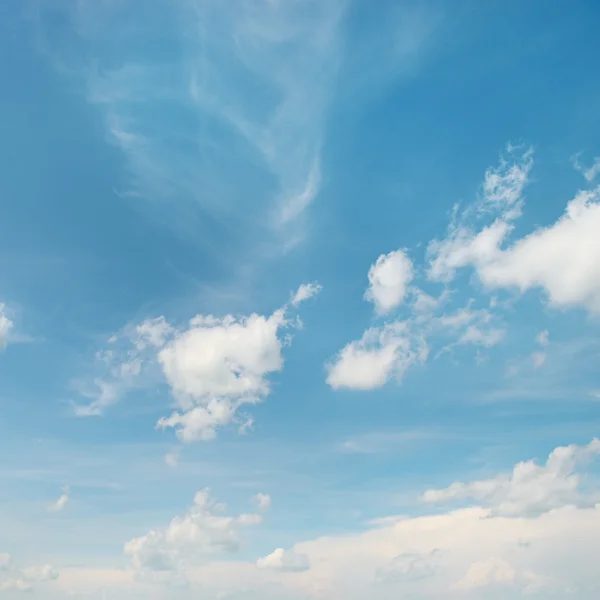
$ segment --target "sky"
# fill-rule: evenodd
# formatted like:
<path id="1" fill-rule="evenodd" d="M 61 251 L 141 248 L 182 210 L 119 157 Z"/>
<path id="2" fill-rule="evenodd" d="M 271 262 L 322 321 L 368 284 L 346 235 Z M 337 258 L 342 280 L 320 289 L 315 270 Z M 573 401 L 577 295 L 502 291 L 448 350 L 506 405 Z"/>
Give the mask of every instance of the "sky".
<path id="1" fill-rule="evenodd" d="M 0 14 L 0 599 L 93 600 L 429 600 L 598 599 L 600 542 L 600 81 L 598 74 L 600 7 L 595 0 L 453 0 L 3 0 Z"/>

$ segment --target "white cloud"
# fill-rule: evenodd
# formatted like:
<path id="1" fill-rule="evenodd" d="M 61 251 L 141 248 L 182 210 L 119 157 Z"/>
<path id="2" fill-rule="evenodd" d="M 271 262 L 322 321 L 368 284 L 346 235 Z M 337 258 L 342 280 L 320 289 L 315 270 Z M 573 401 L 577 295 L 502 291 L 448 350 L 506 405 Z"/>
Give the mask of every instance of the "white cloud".
<path id="1" fill-rule="evenodd" d="M 278 310 L 268 317 L 254 314 L 246 318 L 201 316 L 192 319 L 189 329 L 176 333 L 173 338 L 159 353 L 158 358 L 166 378 L 182 410 L 159 421 L 158 427 L 177 427 L 179 438 L 185 442 L 212 439 L 215 435 L 216 429 L 232 421 L 239 407 L 244 404 L 260 402 L 269 392 L 268 374 L 281 370 L 283 363 L 281 353 L 282 343 L 278 336 L 279 330 L 287 323 L 284 310 Z"/>
<path id="2" fill-rule="evenodd" d="M 205 494 L 186 515 L 175 518 L 169 526 L 132 541 L 126 547 L 137 571 L 78 568 L 65 569 L 55 584 L 57 592 L 76 591 L 84 596 L 103 588 L 119 600 L 135 596 L 156 599 L 172 596 L 173 590 L 147 587 L 146 579 L 138 576 L 151 569 L 169 569 L 162 575 L 156 572 L 152 581 L 172 582 L 174 568 L 177 578 L 187 580 L 190 589 L 177 591 L 177 597 L 187 600 L 199 596 L 255 600 L 285 598 L 344 598 L 351 600 L 412 598 L 423 600 L 472 597 L 481 600 L 510 597 L 537 592 L 549 597 L 572 597 L 578 600 L 592 600 L 598 596 L 597 557 L 600 553 L 600 505 L 582 501 L 582 494 L 574 501 L 571 491 L 546 503 L 547 493 L 543 492 L 520 504 L 536 509 L 504 516 L 494 507 L 474 507 L 418 517 L 384 517 L 370 524 L 362 531 L 322 536 L 294 544 L 290 553 L 280 549 L 257 562 L 219 560 L 215 552 L 235 550 L 240 544 L 237 534 L 238 528 L 257 522 L 257 514 L 246 517 L 225 517 L 223 508 L 216 505 L 208 508 Z M 559 481 L 568 477 L 573 459 L 580 464 L 597 450 L 597 441 L 584 447 L 570 446 L 555 449 L 544 469 L 552 470 Z M 540 480 L 537 469 L 519 467 L 509 476 L 501 475 L 488 481 L 515 479 L 527 486 L 530 478 Z M 482 488 L 497 487 L 496 483 L 483 482 Z M 541 489 L 552 487 L 552 476 Z M 294 555 L 306 557 L 299 560 Z"/>
<path id="3" fill-rule="evenodd" d="M 70 490 L 68 486 L 66 486 L 62 495 L 53 503 L 47 508 L 51 512 L 61 512 L 66 506 L 70 499 Z"/>
<path id="4" fill-rule="evenodd" d="M 486 171 L 482 192 L 477 202 L 460 213 L 457 206 L 445 239 L 431 241 L 427 250 L 429 261 L 429 278 L 438 281 L 449 281 L 453 279 L 457 269 L 471 265 L 480 265 L 490 260 L 497 254 L 499 246 L 513 228 L 511 222 L 521 214 L 523 200 L 522 196 L 533 164 L 532 151 L 509 146 L 507 154 L 510 160 L 502 157 L 499 166 Z M 477 232 L 472 223 L 486 218 L 491 221 Z"/>
<path id="5" fill-rule="evenodd" d="M 377 314 L 383 315 L 398 307 L 403 301 L 407 295 L 408 287 L 414 276 L 413 264 L 404 250 L 397 250 L 384 255 L 380 255 L 376 262 L 370 267 L 368 274 L 369 286 L 365 294 L 365 299 L 374 303 Z"/>
<path id="6" fill-rule="evenodd" d="M 185 443 L 214 439 L 219 428 L 236 423 L 241 434 L 251 429 L 252 416 L 239 414 L 241 406 L 262 402 L 270 392 L 269 375 L 283 369 L 282 348 L 291 342 L 292 335 L 282 335 L 282 329 L 297 324 L 288 320 L 285 305 L 268 316 L 255 314 L 237 317 L 231 316 L 196 315 L 185 327 L 175 327 L 162 317 L 147 320 L 138 325 L 126 327 L 120 334 L 111 337 L 106 348 L 96 354 L 96 367 L 104 372 L 90 382 L 76 385 L 80 394 L 91 399 L 90 404 L 75 406 L 75 414 L 79 416 L 100 415 L 131 389 L 147 387 L 166 381 L 179 409 L 157 421 L 157 428 L 175 428 L 179 439 Z M 293 300 L 297 304 L 319 292 L 320 286 L 313 282 L 299 287 Z M 173 464 L 174 457 L 170 456 L 167 460 Z"/>
<path id="7" fill-rule="evenodd" d="M 560 307 L 582 306 L 593 312 L 600 312 L 600 262 L 595 259 L 600 253 L 600 187 L 590 191 L 579 192 L 568 205 L 565 214 L 553 225 L 540 229 L 521 239 L 505 250 L 496 247 L 487 260 L 481 261 L 477 267 L 478 275 L 487 287 L 515 287 L 523 291 L 536 287 L 545 290 L 552 305 Z"/>
<path id="8" fill-rule="evenodd" d="M 236 552 L 242 546 L 238 534 L 239 529 L 259 524 L 263 519 L 257 514 L 243 514 L 233 517 L 223 515 L 224 506 L 215 502 L 210 496 L 209 490 L 205 489 L 197 493 L 194 499 L 194 504 L 184 515 L 175 517 L 166 528 L 153 530 L 144 536 L 133 539 L 125 544 L 124 550 L 126 555 L 130 556 L 134 567 L 139 570 L 160 571 L 169 571 L 196 564 L 211 555 Z"/>
<path id="9" fill-rule="evenodd" d="M 533 288 L 540 288 L 546 292 L 552 305 L 560 307 L 582 306 L 593 312 L 600 312 L 600 262 L 594 259 L 600 252 L 600 188 L 580 192 L 568 204 L 564 215 L 553 224 L 535 231 L 502 248 L 513 229 L 512 221 L 521 215 L 523 189 L 527 183 L 533 161 L 531 151 L 520 152 L 513 148 L 510 152 L 511 162 L 502 159 L 499 168 L 487 172 L 481 198 L 473 205 L 462 212 L 455 211 L 455 217 L 445 239 L 432 241 L 428 246 L 429 276 L 432 280 L 451 281 L 457 269 L 472 266 L 487 289 L 502 288 L 516 288 L 523 292 Z M 487 216 L 490 222 L 475 228 L 478 221 Z"/>
<path id="10" fill-rule="evenodd" d="M 435 504 L 457 501 L 472 500 L 492 510 L 495 515 L 513 516 L 539 514 L 569 505 L 582 506 L 590 506 L 600 499 L 597 494 L 590 496 L 580 490 L 582 476 L 576 472 L 576 467 L 600 452 L 600 440 L 595 439 L 586 446 L 573 445 L 555 448 L 550 454 L 544 466 L 539 466 L 532 460 L 518 463 L 511 473 L 502 474 L 490 479 L 467 483 L 457 482 L 444 489 L 429 490 L 422 496 L 425 502 Z"/>
<path id="11" fill-rule="evenodd" d="M 256 564 L 259 569 L 266 569 L 285 572 L 300 572 L 308 570 L 310 566 L 308 556 L 304 554 L 298 553 L 292 550 L 287 551 L 282 548 L 278 548 L 266 557 L 258 559 Z"/>
<path id="12" fill-rule="evenodd" d="M 293 296 L 291 302 L 293 306 L 297 306 L 301 303 L 305 301 L 318 294 L 322 290 L 322 286 L 316 282 L 301 284 Z"/>
<path id="13" fill-rule="evenodd" d="M 400 380 L 409 367 L 416 362 L 422 362 L 426 359 L 428 350 L 425 341 L 415 337 L 410 331 L 408 324 L 397 322 L 378 328 L 367 329 L 359 341 L 354 341 L 345 346 L 334 360 L 328 367 L 327 383 L 334 389 L 346 388 L 367 390 L 382 386 L 393 376 Z"/>
<path id="14" fill-rule="evenodd" d="M 268 510 L 271 506 L 271 498 L 269 494 L 261 493 L 257 493 L 253 498 L 256 504 L 259 511 L 264 511 Z"/>
<path id="15" fill-rule="evenodd" d="M 6 305 L 0 302 L 0 348 L 5 347 L 8 341 L 8 336 L 13 327 L 13 323 L 11 319 L 8 318 L 7 313 Z"/>
<path id="16" fill-rule="evenodd" d="M 600 157 L 595 157 L 591 165 L 587 167 L 581 164 L 579 160 L 579 155 L 577 155 L 572 158 L 574 168 L 581 173 L 588 182 L 592 182 L 600 172 Z"/>

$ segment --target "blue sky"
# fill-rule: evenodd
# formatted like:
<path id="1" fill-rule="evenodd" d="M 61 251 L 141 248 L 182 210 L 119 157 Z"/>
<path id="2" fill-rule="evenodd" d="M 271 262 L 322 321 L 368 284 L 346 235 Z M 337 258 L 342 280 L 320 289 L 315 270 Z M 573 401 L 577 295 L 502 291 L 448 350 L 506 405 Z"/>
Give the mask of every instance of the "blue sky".
<path id="1" fill-rule="evenodd" d="M 0 6 L 0 124 L 0 455 L 0 597 L 114 599 L 187 597 L 213 599 L 516 598 L 522 596 L 596 598 L 600 586 L 593 557 L 600 552 L 598 462 L 600 323 L 600 84 L 597 75 L 599 8 L 592 0 L 522 2 L 306 0 L 6 1 Z"/>

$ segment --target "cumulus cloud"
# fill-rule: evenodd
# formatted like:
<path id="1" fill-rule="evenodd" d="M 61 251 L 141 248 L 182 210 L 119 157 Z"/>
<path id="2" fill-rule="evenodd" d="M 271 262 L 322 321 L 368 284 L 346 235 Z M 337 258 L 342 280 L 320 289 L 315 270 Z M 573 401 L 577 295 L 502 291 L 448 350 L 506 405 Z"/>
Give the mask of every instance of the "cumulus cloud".
<path id="1" fill-rule="evenodd" d="M 66 486 L 63 492 L 58 499 L 49 506 L 48 507 L 48 511 L 57 513 L 63 511 L 68 503 L 70 499 L 70 487 Z"/>
<path id="2" fill-rule="evenodd" d="M 278 332 L 287 323 L 284 310 L 279 310 L 268 317 L 254 314 L 246 318 L 202 316 L 193 318 L 189 328 L 175 334 L 173 338 L 158 354 L 158 359 L 167 380 L 182 410 L 158 422 L 159 427 L 175 427 L 179 438 L 185 442 L 213 439 L 216 429 L 232 421 L 239 407 L 244 404 L 260 402 L 269 392 L 268 374 L 281 370 L 283 363 L 281 352 L 282 345 Z"/>
<path id="3" fill-rule="evenodd" d="M 400 380 L 407 369 L 416 362 L 422 362 L 426 359 L 428 350 L 424 340 L 414 337 L 406 323 L 397 322 L 383 326 L 369 329 L 365 332 L 360 340 L 351 342 L 344 347 L 328 368 L 327 382 L 333 389 L 346 388 L 367 390 L 382 386 L 393 376 Z"/>
<path id="4" fill-rule="evenodd" d="M 309 569 L 309 560 L 307 555 L 296 552 L 292 550 L 285 550 L 282 548 L 278 548 L 266 557 L 258 558 L 256 565 L 259 569 L 266 569 L 285 572 L 301 572 Z"/>
<path id="5" fill-rule="evenodd" d="M 368 274 L 369 286 L 365 294 L 365 299 L 373 302 L 376 312 L 381 315 L 385 314 L 398 307 L 404 300 L 408 291 L 408 287 L 414 276 L 413 263 L 404 250 L 397 250 L 380 256 L 370 268 Z"/>
<path id="6" fill-rule="evenodd" d="M 573 445 L 555 448 L 550 454 L 545 465 L 541 466 L 531 460 L 518 463 L 511 473 L 502 474 L 490 479 L 467 483 L 457 482 L 444 489 L 431 489 L 424 493 L 423 500 L 427 503 L 437 504 L 458 501 L 471 500 L 491 509 L 494 514 L 506 516 L 535 515 L 569 505 L 580 506 L 591 506 L 599 499 L 597 494 L 591 496 L 581 491 L 582 476 L 576 472 L 576 466 L 600 453 L 600 440 L 595 439 L 585 446 Z"/>
<path id="7" fill-rule="evenodd" d="M 196 494 L 193 505 L 185 514 L 175 517 L 166 528 L 152 530 L 145 535 L 128 541 L 124 547 L 125 554 L 131 558 L 133 566 L 138 570 L 159 571 L 173 571 L 200 562 L 208 556 L 224 553 L 234 553 L 242 546 L 238 535 L 239 529 L 260 524 L 263 518 L 256 514 L 242 514 L 234 517 L 224 515 L 225 506 L 217 503 L 211 498 L 209 489 L 205 489 Z"/>
<path id="8" fill-rule="evenodd" d="M 567 206 L 565 213 L 555 224 L 538 230 L 517 241 L 505 250 L 496 247 L 487 259 L 479 262 L 477 272 L 483 283 L 489 288 L 514 287 L 523 292 L 536 287 L 545 290 L 551 304 L 558 307 L 569 307 L 582 306 L 593 312 L 600 312 L 600 262 L 594 259 L 600 254 L 600 186 L 591 191 L 580 191 Z"/>
<path id="9" fill-rule="evenodd" d="M 264 511 L 268 510 L 271 506 L 271 498 L 269 494 L 261 493 L 257 493 L 253 498 L 256 504 L 259 511 Z"/>
<path id="10" fill-rule="evenodd" d="M 5 347 L 8 341 L 9 334 L 13 327 L 13 323 L 11 319 L 8 318 L 6 305 L 0 302 L 0 348 Z"/>
<path id="11" fill-rule="evenodd" d="M 105 348 L 96 354 L 96 366 L 104 372 L 89 383 L 77 385 L 78 391 L 92 401 L 88 404 L 75 406 L 75 414 L 79 416 L 100 415 L 131 389 L 142 388 L 166 382 L 177 404 L 177 409 L 157 422 L 157 428 L 174 428 L 178 437 L 183 443 L 212 440 L 220 428 L 236 422 L 240 434 L 248 431 L 253 423 L 252 416 L 240 414 L 240 407 L 261 402 L 270 394 L 269 376 L 283 369 L 282 349 L 293 339 L 289 332 L 284 335 L 283 330 L 296 324 L 286 317 L 287 304 L 269 315 L 232 316 L 196 315 L 184 326 L 175 326 L 162 317 L 146 320 L 139 324 L 125 327 L 121 333 L 110 337 Z M 301 285 L 291 300 L 296 305 L 320 292 L 320 285 L 315 282 Z M 174 457 L 169 455 L 168 462 L 174 463 Z"/>
<path id="12" fill-rule="evenodd" d="M 293 296 L 291 302 L 293 306 L 297 306 L 303 302 L 318 294 L 322 290 L 322 286 L 316 282 L 301 284 Z"/>
<path id="13" fill-rule="evenodd" d="M 583 468 L 586 459 L 597 453 L 597 440 L 586 446 L 558 447 L 551 455 L 545 467 L 516 468 L 514 473 L 491 478 L 472 489 L 497 490 L 496 500 L 481 502 L 482 506 L 416 517 L 385 517 L 371 523 L 362 531 L 321 536 L 294 544 L 291 551 L 279 549 L 257 562 L 219 560 L 215 553 L 239 549 L 238 529 L 257 522 L 257 515 L 226 517 L 223 507 L 207 505 L 206 493 L 185 515 L 175 518 L 167 528 L 156 530 L 129 543 L 126 552 L 133 560 L 137 575 L 154 569 L 168 569 L 162 574 L 155 571 L 155 581 L 172 581 L 172 573 L 188 582 L 190 599 L 201 593 L 207 597 L 260 599 L 293 598 L 302 599 L 306 597 L 393 600 L 404 597 L 432 600 L 442 598 L 462 598 L 469 592 L 476 598 L 497 598 L 537 592 L 549 597 L 566 597 L 571 594 L 579 600 L 590 600 L 598 596 L 597 557 L 600 553 L 600 504 L 591 502 L 592 494 L 574 497 L 572 484 L 564 485 L 573 461 Z M 153 598 L 156 594 L 129 570 L 73 569 L 62 572 L 56 584 L 57 591 L 76 590 L 83 595 L 104 587 L 113 591 Z M 525 485 L 526 494 L 505 491 L 515 485 Z M 511 495 L 509 510 L 497 509 Z M 548 493 L 549 489 L 567 489 L 566 493 Z M 543 482 L 527 489 L 530 481 Z M 519 510 L 513 510 L 516 497 Z"/>
<path id="14" fill-rule="evenodd" d="M 499 343 L 505 335 L 505 330 L 498 318 L 487 309 L 475 309 L 470 301 L 466 307 L 436 316 L 436 312 L 442 306 L 443 298 L 419 301 L 419 310 L 415 310 L 410 318 L 403 321 L 392 321 L 380 327 L 372 327 L 365 331 L 361 339 L 348 343 L 327 366 L 327 383 L 334 389 L 346 388 L 361 390 L 368 390 L 381 387 L 394 377 L 399 383 L 410 366 L 426 362 L 432 347 L 438 346 L 437 356 L 460 346 L 477 346 L 489 348 Z"/>
<path id="15" fill-rule="evenodd" d="M 600 312 L 600 264 L 594 259 L 600 252 L 600 188 L 578 192 L 567 205 L 565 213 L 553 224 L 539 229 L 507 245 L 508 238 L 514 227 L 512 222 L 521 214 L 523 200 L 522 196 L 533 164 L 532 152 L 511 148 L 509 153 L 510 160 L 502 159 L 498 168 L 487 171 L 481 197 L 476 203 L 460 213 L 455 210 L 455 216 L 445 239 L 432 241 L 428 246 L 429 276 L 432 280 L 451 281 L 458 269 L 469 266 L 473 267 L 481 281 L 488 289 L 501 288 L 514 288 L 523 292 L 535 288 L 542 289 L 547 295 L 551 304 L 558 307 L 583 307 L 592 312 Z M 487 217 L 489 223 L 480 224 L 481 219 Z"/>

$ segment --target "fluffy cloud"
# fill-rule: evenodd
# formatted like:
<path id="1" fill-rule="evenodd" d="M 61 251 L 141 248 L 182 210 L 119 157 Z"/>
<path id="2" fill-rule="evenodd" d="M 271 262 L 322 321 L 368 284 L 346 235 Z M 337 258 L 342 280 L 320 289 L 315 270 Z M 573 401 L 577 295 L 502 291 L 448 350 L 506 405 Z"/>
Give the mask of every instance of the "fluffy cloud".
<path id="1" fill-rule="evenodd" d="M 218 560 L 214 553 L 238 549 L 237 529 L 257 522 L 257 516 L 224 517 L 223 508 L 213 504 L 204 492 L 189 512 L 175 519 L 166 529 L 157 530 L 126 545 L 126 551 L 132 558 L 136 570 L 169 569 L 162 581 L 172 581 L 169 574 L 174 568 L 188 581 L 188 589 L 178 588 L 177 597 L 186 600 L 202 596 L 254 600 L 266 598 L 341 598 L 359 600 L 376 597 L 385 600 L 407 597 L 423 600 L 462 599 L 467 594 L 477 600 L 512 597 L 536 592 L 548 597 L 594 600 L 598 595 L 597 557 L 600 553 L 600 505 L 576 491 L 581 481 L 571 482 L 573 463 L 583 466 L 586 458 L 598 453 L 598 440 L 584 447 L 570 446 L 555 448 L 545 467 L 519 462 L 511 475 L 501 475 L 472 486 L 470 490 L 497 490 L 492 496 L 485 494 L 481 506 L 424 516 L 383 518 L 365 526 L 363 531 L 320 537 L 295 544 L 290 551 L 279 549 L 256 562 Z M 73 569 L 63 571 L 56 583 L 56 591 L 76 590 L 82 594 L 105 587 L 116 598 L 142 597 L 154 599 L 172 597 L 173 590 L 146 587 L 146 580 L 135 579 L 130 571 Z"/>
<path id="2" fill-rule="evenodd" d="M 181 442 L 207 441 L 214 438 L 218 429 L 237 421 L 240 433 L 247 431 L 252 423 L 251 417 L 246 416 L 243 423 L 238 421 L 239 407 L 263 401 L 270 391 L 269 376 L 283 368 L 282 348 L 290 339 L 290 335 L 282 336 L 282 329 L 295 325 L 287 319 L 285 306 L 268 316 L 253 314 L 246 317 L 197 315 L 184 327 L 175 327 L 163 317 L 147 320 L 135 326 L 127 327 L 121 335 L 110 337 L 106 349 L 96 354 L 98 364 L 106 370 L 105 374 L 94 379 L 92 385 L 79 385 L 79 392 L 93 400 L 88 405 L 75 406 L 75 413 L 80 416 L 100 415 L 130 389 L 155 384 L 165 379 L 177 403 L 179 409 L 158 421 L 157 428 L 174 428 Z M 291 301 L 295 306 L 318 293 L 322 287 L 314 282 L 300 285 Z"/>
<path id="3" fill-rule="evenodd" d="M 13 327 L 13 322 L 8 317 L 6 313 L 7 311 L 5 304 L 0 303 L 0 348 L 6 346 L 8 339 L 9 333 Z"/>
<path id="4" fill-rule="evenodd" d="M 209 490 L 205 489 L 197 493 L 194 499 L 194 504 L 184 515 L 175 517 L 166 528 L 153 530 L 144 536 L 133 539 L 125 544 L 124 550 L 126 555 L 130 556 L 134 567 L 142 571 L 173 571 L 200 562 L 204 557 L 221 553 L 229 553 L 237 551 L 241 544 L 238 534 L 240 528 L 256 525 L 262 522 L 262 518 L 256 514 L 244 514 L 233 517 L 223 515 L 224 506 L 215 502 L 210 496 Z"/>
<path id="5" fill-rule="evenodd" d="M 328 365 L 327 383 L 334 389 L 346 388 L 361 390 L 368 390 L 384 386 L 392 377 L 400 382 L 410 366 L 426 362 L 431 348 L 437 345 L 440 349 L 436 355 L 449 351 L 458 346 L 472 345 L 490 348 L 501 341 L 505 333 L 499 319 L 487 309 L 474 309 L 471 302 L 464 308 L 438 316 L 434 313 L 443 305 L 443 298 L 435 299 L 417 291 L 418 310 L 414 310 L 412 317 L 404 321 L 393 321 L 383 326 L 371 328 L 365 331 L 361 339 L 348 343 Z"/>
<path id="6" fill-rule="evenodd" d="M 322 290 L 322 286 L 316 282 L 301 284 L 293 296 L 291 302 L 293 306 L 297 306 L 303 302 L 318 294 Z"/>
<path id="7" fill-rule="evenodd" d="M 412 262 L 403 250 L 397 250 L 385 255 L 381 255 L 370 268 L 368 273 L 369 285 L 364 298 L 373 302 L 377 313 L 383 315 L 398 307 L 406 297 L 409 285 L 414 275 Z"/>
<path id="8" fill-rule="evenodd" d="M 406 323 L 397 322 L 378 328 L 367 329 L 359 341 L 354 341 L 345 346 L 334 360 L 328 367 L 327 383 L 334 389 L 346 388 L 367 390 L 382 386 L 392 376 L 401 379 L 406 370 L 414 363 L 424 361 L 427 356 L 427 344 L 421 339 L 414 337 Z"/>
<path id="9" fill-rule="evenodd" d="M 593 312 L 600 312 L 600 261 L 596 260 L 600 253 L 600 186 L 592 191 L 580 191 L 568 205 L 564 215 L 553 225 L 540 229 L 517 241 L 505 250 L 499 250 L 498 245 L 487 259 L 478 261 L 477 272 L 482 281 L 488 288 L 515 287 L 523 292 L 535 287 L 541 288 L 547 293 L 551 304 L 560 307 L 582 306 Z"/>
<path id="10" fill-rule="evenodd" d="M 436 504 L 464 500 L 472 500 L 491 509 L 494 514 L 506 516 L 531 515 L 539 514 L 568 505 L 583 506 L 590 506 L 600 499 L 597 494 L 591 496 L 580 491 L 581 475 L 575 472 L 577 466 L 588 459 L 600 453 L 600 440 L 595 439 L 586 446 L 573 445 L 555 448 L 550 454 L 544 466 L 537 465 L 533 460 L 518 463 L 511 473 L 501 474 L 493 478 L 469 483 L 457 482 L 444 489 L 428 490 L 423 496 L 424 502 Z"/>
<path id="11" fill-rule="evenodd" d="M 515 288 L 523 292 L 533 288 L 545 290 L 551 304 L 560 307 L 582 306 L 593 312 L 600 312 L 600 263 L 594 258 L 600 254 L 600 188 L 580 192 L 568 203 L 565 213 L 552 225 L 539 229 L 503 248 L 513 230 L 512 221 L 520 216 L 523 202 L 522 196 L 533 162 L 531 151 L 521 152 L 517 149 L 509 148 L 509 160 L 502 159 L 499 168 L 487 171 L 481 197 L 475 204 L 456 214 L 445 239 L 432 241 L 428 248 L 430 278 L 439 281 L 452 281 L 457 269 L 469 266 L 474 267 L 479 278 L 487 288 Z M 486 217 L 490 223 L 480 223 Z"/>
<path id="12" fill-rule="evenodd" d="M 281 369 L 284 363 L 281 353 L 282 343 L 278 335 L 279 331 L 287 322 L 283 310 L 278 310 L 269 317 L 254 314 L 246 318 L 239 319 L 229 316 L 220 319 L 212 316 L 199 316 L 191 320 L 189 329 L 176 333 L 174 337 L 159 353 L 158 358 L 166 378 L 182 410 L 159 421 L 158 427 L 177 427 L 179 439 L 185 442 L 214 438 L 216 429 L 232 421 L 240 405 L 258 402 L 269 393 L 269 383 L 266 376 Z"/>
<path id="13" fill-rule="evenodd" d="M 301 572 L 309 569 L 309 560 L 307 554 L 297 553 L 291 549 L 287 551 L 282 548 L 278 548 L 266 557 L 258 559 L 256 564 L 259 569 L 267 569 L 285 572 Z"/>
<path id="14" fill-rule="evenodd" d="M 54 502 L 47 508 L 51 512 L 61 512 L 65 508 L 68 503 L 70 499 L 70 490 L 68 486 L 66 486 L 62 495 Z"/>

